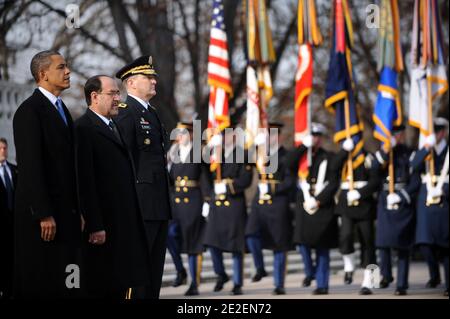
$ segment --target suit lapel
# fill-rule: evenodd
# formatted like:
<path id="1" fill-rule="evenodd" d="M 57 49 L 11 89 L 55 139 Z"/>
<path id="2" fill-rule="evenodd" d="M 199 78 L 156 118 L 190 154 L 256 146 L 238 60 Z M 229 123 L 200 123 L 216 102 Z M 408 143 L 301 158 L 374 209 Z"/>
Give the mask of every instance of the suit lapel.
<path id="1" fill-rule="evenodd" d="M 35 89 L 34 94 L 36 98 L 40 99 L 43 111 L 47 114 L 47 117 L 51 119 L 51 123 L 54 123 L 60 130 L 64 132 L 64 136 L 69 139 L 72 139 L 72 134 L 73 122 L 71 116 L 63 102 L 63 109 L 65 113 L 68 125 L 66 125 L 58 112 L 55 105 L 52 104 L 48 98 L 44 95 L 42 93 L 39 89 Z"/>
<path id="2" fill-rule="evenodd" d="M 118 141 L 116 137 L 109 127 L 91 110 L 87 109 L 86 113 L 88 117 L 89 117 L 95 128 L 100 134 L 109 139 L 119 146 L 119 147 L 124 148 L 124 145 Z M 121 135 L 120 132 L 119 130 L 119 135 Z"/>

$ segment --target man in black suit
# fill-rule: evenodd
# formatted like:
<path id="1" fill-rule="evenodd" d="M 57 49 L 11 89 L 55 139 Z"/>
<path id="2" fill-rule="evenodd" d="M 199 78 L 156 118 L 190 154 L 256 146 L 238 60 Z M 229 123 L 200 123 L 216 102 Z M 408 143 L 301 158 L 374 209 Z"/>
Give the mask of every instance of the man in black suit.
<path id="1" fill-rule="evenodd" d="M 151 56 L 142 56 L 116 73 L 116 77 L 123 81 L 128 95 L 126 102 L 119 105 L 119 114 L 117 118 L 117 122 L 123 134 L 124 140 L 132 153 L 136 170 L 136 185 L 140 207 L 144 218 L 151 258 L 152 262 L 150 271 L 152 275 L 150 284 L 142 291 L 138 293 L 139 297 L 155 299 L 159 298 L 165 257 L 168 228 L 168 221 L 171 217 L 168 182 L 168 177 L 166 156 L 167 134 L 154 107 L 149 104 L 149 100 L 156 95 L 156 73 L 153 67 Z"/>
<path id="2" fill-rule="evenodd" d="M 143 287 L 149 283 L 150 273 L 150 261 L 143 221 L 139 208 L 136 193 L 135 180 L 131 155 L 123 141 L 118 129 L 111 117 L 117 114 L 120 100 L 120 91 L 114 79 L 100 75 L 89 78 L 84 87 L 86 100 L 89 108 L 86 112 L 75 124 L 77 164 L 81 209 L 86 222 L 86 245 L 83 244 L 84 250 L 87 291 L 94 297 L 124 299 L 134 293 L 126 288 L 135 287 Z"/>
<path id="3" fill-rule="evenodd" d="M 61 93 L 70 87 L 70 71 L 63 56 L 55 51 L 44 51 L 34 55 L 30 66 L 32 74 L 38 86 L 34 93 L 20 105 L 14 116 L 13 122 L 14 136 L 18 166 L 21 170 L 16 189 L 15 214 L 15 236 L 16 240 L 15 253 L 16 258 L 15 287 L 15 296 L 22 298 L 46 298 L 53 297 L 60 298 L 69 297 L 78 292 L 77 286 L 66 285 L 66 278 L 70 275 L 77 276 L 76 270 L 66 273 L 67 269 L 76 269 L 71 264 L 78 265 L 77 252 L 81 237 L 81 219 L 78 206 L 74 157 L 73 126 L 72 118 L 60 97 Z"/>
<path id="4" fill-rule="evenodd" d="M 12 293 L 13 264 L 14 254 L 14 230 L 14 190 L 17 178 L 17 167 L 7 161 L 8 155 L 8 147 L 7 140 L 3 138 L 0 138 L 0 254 L 2 257 L 2 262 L 0 262 L 0 299 L 7 299 L 11 297 Z"/>

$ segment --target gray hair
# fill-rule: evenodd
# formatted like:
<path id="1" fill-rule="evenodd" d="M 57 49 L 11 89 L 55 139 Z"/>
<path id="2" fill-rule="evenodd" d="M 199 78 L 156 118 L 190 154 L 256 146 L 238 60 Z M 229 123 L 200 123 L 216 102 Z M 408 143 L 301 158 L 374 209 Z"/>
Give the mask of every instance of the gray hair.
<path id="1" fill-rule="evenodd" d="M 36 54 L 32 59 L 30 65 L 30 69 L 33 76 L 36 82 L 39 82 L 39 75 L 40 71 L 47 69 L 51 65 L 51 61 L 50 57 L 54 55 L 61 55 L 58 51 L 52 50 L 46 50 Z"/>

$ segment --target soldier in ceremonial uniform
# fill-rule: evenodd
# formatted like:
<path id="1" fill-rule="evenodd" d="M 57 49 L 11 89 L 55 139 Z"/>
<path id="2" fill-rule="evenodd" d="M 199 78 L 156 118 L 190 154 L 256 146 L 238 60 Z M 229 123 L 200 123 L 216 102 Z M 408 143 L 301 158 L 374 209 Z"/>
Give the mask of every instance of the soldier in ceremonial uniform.
<path id="1" fill-rule="evenodd" d="M 206 225 L 202 212 L 204 201 L 204 194 L 209 192 L 209 167 L 203 162 L 195 162 L 194 155 L 194 149 L 192 141 L 193 128 L 192 123 L 181 122 L 176 126 L 180 131 L 178 137 L 177 143 L 175 147 L 171 149 L 170 156 L 171 160 L 170 171 L 170 176 L 173 183 L 172 201 L 173 213 L 173 217 L 180 230 L 181 253 L 185 253 L 189 255 L 188 259 L 191 278 L 191 285 L 184 295 L 189 296 L 199 294 L 198 289 L 202 258 L 202 254 L 204 250 L 203 242 L 204 230 Z"/>
<path id="2" fill-rule="evenodd" d="M 159 297 L 166 250 L 168 227 L 168 221 L 171 217 L 171 213 L 169 193 L 169 186 L 166 157 L 167 134 L 160 120 L 156 110 L 149 102 L 152 97 L 156 95 L 156 80 L 157 74 L 154 69 L 151 56 L 142 56 L 118 71 L 116 75 L 123 83 L 128 95 L 125 103 L 119 105 L 119 114 L 116 119 L 125 143 L 131 150 L 136 171 L 136 184 L 139 203 L 145 223 L 146 232 L 152 263 L 150 271 L 152 275 L 150 284 L 142 289 L 135 289 L 133 297 L 154 299 Z"/>
<path id="3" fill-rule="evenodd" d="M 289 202 L 288 193 L 295 183 L 295 179 L 286 165 L 286 158 L 287 152 L 285 148 L 279 144 L 279 132 L 283 125 L 280 123 L 269 123 L 269 129 L 278 128 L 278 134 L 269 133 L 269 154 L 268 161 L 263 169 L 259 169 L 259 178 L 258 189 L 253 200 L 252 207 L 246 227 L 246 238 L 247 244 L 253 256 L 257 272 L 252 281 L 256 281 L 265 275 L 264 265 L 262 257 L 262 249 L 269 249 L 273 251 L 274 255 L 274 283 L 275 287 L 273 294 L 278 295 L 285 294 L 284 286 L 287 258 L 287 251 L 291 249 L 292 245 L 292 218 L 289 206 Z M 266 143 L 266 134 L 260 133 L 255 140 L 256 145 L 260 145 Z M 276 172 L 265 173 L 264 169 L 272 168 L 273 163 L 278 163 Z"/>
<path id="4" fill-rule="evenodd" d="M 330 169 L 332 156 L 321 147 L 322 136 L 326 131 L 323 125 L 313 122 L 311 130 L 312 135 L 305 138 L 302 145 L 293 152 L 290 158 L 289 165 L 293 174 L 298 174 L 300 158 L 307 152 L 308 148 L 312 148 L 312 157 L 308 175 L 306 180 L 299 180 L 298 184 L 299 188 L 297 200 L 295 219 L 294 242 L 297 246 L 304 263 L 306 276 L 303 282 L 304 287 L 310 286 L 312 280 L 316 279 L 317 287 L 313 293 L 319 295 L 328 294 L 330 255 L 330 249 L 338 246 L 338 232 L 337 217 L 334 213 L 334 195 L 339 185 L 337 175 Z M 314 266 L 311 254 L 311 249 L 315 249 L 316 261 Z"/>
<path id="5" fill-rule="evenodd" d="M 383 176 L 382 188 L 379 193 L 377 211 L 376 243 L 379 253 L 382 278 L 380 284 L 380 288 L 387 288 L 394 279 L 392 275 L 392 269 L 391 252 L 394 248 L 397 252 L 398 258 L 397 287 L 395 293 L 397 295 L 406 295 L 408 287 L 408 279 L 410 251 L 414 242 L 415 212 L 415 197 L 420 185 L 420 180 L 418 174 L 413 174 L 410 168 L 410 160 L 414 152 L 404 144 L 404 131 L 405 127 L 402 125 L 393 129 L 393 137 L 391 143 L 393 150 L 393 160 L 394 192 L 390 194 L 389 185 L 389 154 L 383 146 L 375 155 L 376 159 L 380 166 L 380 171 Z"/>
<path id="6" fill-rule="evenodd" d="M 340 191 L 337 196 L 337 203 L 335 209 L 336 213 L 341 217 L 339 240 L 340 251 L 343 256 L 344 262 L 344 281 L 347 285 L 352 283 L 355 268 L 353 256 L 354 251 L 354 230 L 357 229 L 361 242 L 361 244 L 364 248 L 361 258 L 363 259 L 362 266 L 365 267 L 370 264 L 376 264 L 375 249 L 374 227 L 375 207 L 375 198 L 374 196 L 379 184 L 379 174 L 378 170 L 379 166 L 373 164 L 373 156 L 364 151 L 364 161 L 353 170 L 353 183 L 347 182 L 347 167 L 346 162 L 349 152 L 352 152 L 355 146 L 352 139 L 348 138 L 344 142 L 341 149 L 334 158 L 332 165 L 332 169 L 338 177 L 346 178 L 341 182 Z M 368 280 L 370 280 L 370 270 L 366 270 L 360 294 L 365 295 L 372 294 Z"/>
<path id="7" fill-rule="evenodd" d="M 222 139 L 224 139 L 224 149 L 222 152 L 222 162 L 219 167 L 221 178 L 218 178 L 218 168 L 213 172 L 212 177 L 214 181 L 214 191 L 211 197 L 210 211 L 207 224 L 204 243 L 210 250 L 213 262 L 214 270 L 218 277 L 214 291 L 220 291 L 229 278 L 225 271 L 223 260 L 223 252 L 231 252 L 233 255 L 233 280 L 234 286 L 231 292 L 234 295 L 241 295 L 243 282 L 243 257 L 245 250 L 245 227 L 247 216 L 245 195 L 244 190 L 251 185 L 252 177 L 252 166 L 247 164 L 243 148 L 235 144 L 234 132 L 227 132 L 224 137 L 218 134 L 213 137 L 209 145 L 215 147 L 222 145 Z"/>
<path id="8" fill-rule="evenodd" d="M 424 147 L 419 150 L 414 157 L 411 164 L 412 168 L 421 175 L 421 179 L 422 183 L 418 194 L 417 207 L 416 245 L 420 245 L 420 249 L 428 265 L 430 278 L 427 284 L 427 288 L 435 288 L 440 284 L 441 280 L 439 269 L 439 258 L 442 258 L 444 266 L 445 280 L 446 288 L 445 295 L 448 296 L 449 273 L 448 274 L 449 260 L 449 209 L 448 205 L 449 193 L 449 180 L 448 176 L 449 164 L 449 147 L 446 138 L 448 131 L 448 120 L 441 118 L 434 119 L 434 133 L 426 137 Z M 435 170 L 433 177 L 429 172 L 427 167 L 430 163 L 425 160 L 431 152 L 433 153 Z"/>

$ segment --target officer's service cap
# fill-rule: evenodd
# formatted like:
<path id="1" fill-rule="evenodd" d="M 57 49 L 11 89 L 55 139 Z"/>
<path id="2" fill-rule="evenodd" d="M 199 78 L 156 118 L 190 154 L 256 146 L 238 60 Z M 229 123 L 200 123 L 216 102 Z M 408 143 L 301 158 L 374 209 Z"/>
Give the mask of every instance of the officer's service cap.
<path id="1" fill-rule="evenodd" d="M 145 55 L 147 56 L 141 56 L 131 63 L 125 66 L 116 73 L 117 78 L 123 81 L 131 76 L 140 74 L 145 75 L 158 76 L 153 66 L 152 56 Z"/>
<path id="2" fill-rule="evenodd" d="M 326 129 L 324 125 L 320 123 L 313 122 L 311 125 L 311 134 L 314 135 L 324 135 L 326 133 Z"/>
<path id="3" fill-rule="evenodd" d="M 444 129 L 448 129 L 449 125 L 449 121 L 446 119 L 442 117 L 438 117 L 434 119 L 434 131 L 437 132 Z"/>

